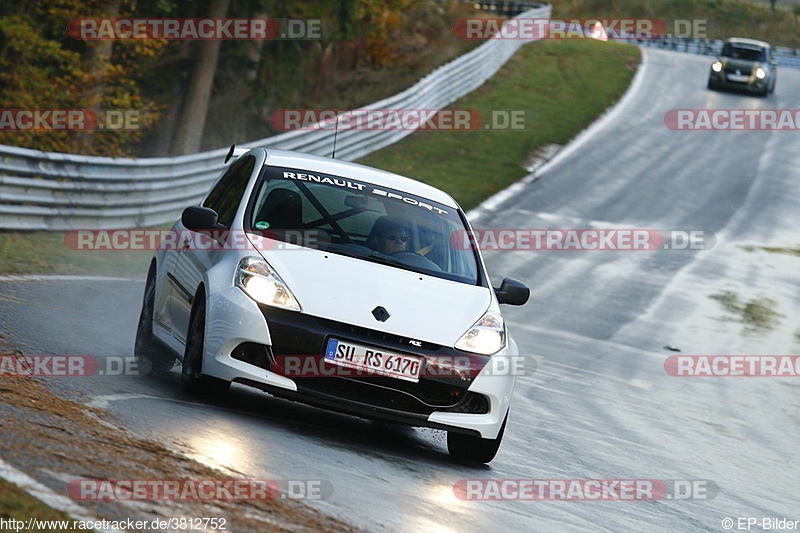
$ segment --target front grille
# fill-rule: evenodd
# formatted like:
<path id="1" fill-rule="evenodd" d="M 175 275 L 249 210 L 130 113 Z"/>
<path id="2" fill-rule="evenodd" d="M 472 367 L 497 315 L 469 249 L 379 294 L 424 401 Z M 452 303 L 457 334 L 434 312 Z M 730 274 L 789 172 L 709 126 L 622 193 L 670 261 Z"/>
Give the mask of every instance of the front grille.
<path id="1" fill-rule="evenodd" d="M 451 348 L 424 342 L 419 346 L 410 345 L 408 338 L 397 335 L 264 306 L 262 310 L 267 321 L 272 342 L 269 360 L 271 371 L 293 378 L 298 387 L 298 392 L 323 395 L 364 405 L 426 415 L 436 411 L 445 411 L 483 414 L 488 412 L 489 402 L 484 396 L 467 390 L 477 372 L 466 375 L 424 373 L 417 383 L 388 377 L 367 375 L 348 377 L 303 376 L 284 374 L 284 356 L 296 356 L 306 362 L 311 358 L 317 359 L 313 366 L 319 367 L 328 339 L 333 338 L 358 344 L 375 346 L 387 351 L 423 356 L 427 361 L 435 362 L 436 358 L 469 357 L 474 362 L 477 356 Z M 477 357 L 479 371 L 489 358 Z"/>
<path id="2" fill-rule="evenodd" d="M 295 378 L 299 392 L 319 393 L 357 403 L 424 415 L 428 415 L 435 411 L 446 411 L 484 414 L 488 412 L 488 400 L 483 396 L 466 390 L 421 379 L 419 383 L 404 382 L 390 378 L 377 377 L 373 378 L 338 378 Z"/>
<path id="3" fill-rule="evenodd" d="M 744 85 L 748 84 L 752 71 L 753 70 L 749 68 L 745 69 L 738 69 L 728 67 L 730 68 L 725 69 L 724 74 L 725 81 L 729 83 L 740 84 Z M 741 81 L 737 80 L 733 80 L 728 77 L 728 75 L 746 76 L 748 78 Z"/>

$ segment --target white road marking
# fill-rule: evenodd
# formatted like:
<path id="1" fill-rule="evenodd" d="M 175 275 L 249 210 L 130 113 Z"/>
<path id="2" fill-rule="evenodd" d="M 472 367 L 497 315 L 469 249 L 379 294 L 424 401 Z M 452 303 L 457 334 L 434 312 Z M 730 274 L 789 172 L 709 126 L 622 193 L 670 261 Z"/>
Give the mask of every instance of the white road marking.
<path id="1" fill-rule="evenodd" d="M 131 393 L 122 393 L 118 394 L 113 394 L 98 396 L 84 405 L 89 407 L 103 409 L 110 407 L 111 403 L 117 401 L 121 401 L 133 399 L 149 399 L 164 400 L 165 398 L 155 396 Z M 178 401 L 180 400 L 167 399 L 171 401 Z"/>
<path id="2" fill-rule="evenodd" d="M 90 521 L 95 522 L 99 519 L 90 514 L 83 508 L 67 497 L 54 492 L 49 488 L 0 459 L 0 477 L 15 485 L 33 497 L 52 508 L 65 513 L 75 520 Z M 125 531 L 117 529 L 97 529 L 102 533 L 119 533 Z"/>

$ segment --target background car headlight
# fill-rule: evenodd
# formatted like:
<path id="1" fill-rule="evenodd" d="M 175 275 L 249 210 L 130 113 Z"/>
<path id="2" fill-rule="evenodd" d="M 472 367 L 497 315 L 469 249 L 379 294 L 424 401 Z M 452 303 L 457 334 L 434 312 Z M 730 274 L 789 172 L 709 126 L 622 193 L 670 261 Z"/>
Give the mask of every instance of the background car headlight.
<path id="1" fill-rule="evenodd" d="M 711 65 L 711 69 L 715 72 L 721 72 L 722 68 L 722 63 L 720 62 L 716 62 Z"/>
<path id="2" fill-rule="evenodd" d="M 766 73 L 765 70 L 759 67 L 755 69 L 755 74 L 758 79 L 763 79 L 766 77 Z"/>
<path id="3" fill-rule="evenodd" d="M 245 293 L 258 303 L 291 310 L 300 311 L 300 305 L 281 277 L 262 259 L 251 257 L 241 259 L 236 274 L 236 285 L 242 289 Z"/>
<path id="4" fill-rule="evenodd" d="M 484 355 L 490 355 L 497 352 L 504 347 L 506 334 L 503 318 L 498 314 L 490 311 L 486 313 L 465 333 L 461 337 L 455 345 L 457 349 Z"/>

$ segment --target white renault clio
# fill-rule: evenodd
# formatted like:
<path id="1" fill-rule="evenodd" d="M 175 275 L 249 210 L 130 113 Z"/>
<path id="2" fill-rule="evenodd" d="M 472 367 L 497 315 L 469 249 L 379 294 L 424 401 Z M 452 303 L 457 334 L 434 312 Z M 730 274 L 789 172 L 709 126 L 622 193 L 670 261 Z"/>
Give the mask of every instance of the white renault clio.
<path id="1" fill-rule="evenodd" d="M 235 156 L 200 205 L 187 208 L 151 261 L 134 350 L 141 363 L 154 371 L 167 372 L 177 360 L 182 361 L 181 383 L 188 391 L 217 396 L 235 382 L 261 389 L 273 395 L 367 418 L 446 430 L 449 453 L 465 461 L 486 463 L 494 458 L 503 435 L 514 384 L 518 348 L 507 331 L 498 304 L 524 305 L 530 295 L 526 285 L 508 278 L 497 289 L 491 287 L 479 250 L 470 244 L 468 220 L 456 202 L 444 192 L 408 178 L 356 164 L 289 151 L 254 149 L 241 154 L 230 152 Z"/>

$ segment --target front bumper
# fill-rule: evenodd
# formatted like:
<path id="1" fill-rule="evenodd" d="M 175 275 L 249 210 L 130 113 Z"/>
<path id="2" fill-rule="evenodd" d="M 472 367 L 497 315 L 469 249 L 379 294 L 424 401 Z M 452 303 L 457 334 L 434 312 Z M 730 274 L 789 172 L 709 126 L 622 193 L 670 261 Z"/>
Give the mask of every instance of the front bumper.
<path id="1" fill-rule="evenodd" d="M 276 396 L 366 418 L 459 432 L 489 438 L 496 438 L 507 412 L 515 381 L 508 349 L 487 358 L 426 342 L 411 344 L 413 339 L 294 312 L 258 305 L 237 288 L 233 287 L 210 296 L 207 307 L 206 353 L 203 372 L 212 376 L 258 388 Z M 319 375 L 294 375 L 287 371 L 286 359 L 300 357 L 311 360 L 313 367 L 319 368 L 328 338 L 377 347 L 389 352 L 422 356 L 425 360 L 427 369 L 416 383 L 380 376 L 367 375 L 346 377 Z M 466 359 L 471 363 L 465 373 L 464 366 L 453 368 L 451 362 Z"/>
<path id="2" fill-rule="evenodd" d="M 723 88 L 732 89 L 756 93 L 762 93 L 768 90 L 770 79 L 769 75 L 764 78 L 757 78 L 754 69 L 751 73 L 741 76 L 747 76 L 740 79 L 732 80 L 728 78 L 728 75 L 737 75 L 734 73 L 723 71 L 717 72 L 710 70 L 709 79 L 709 84 L 719 88 Z"/>

